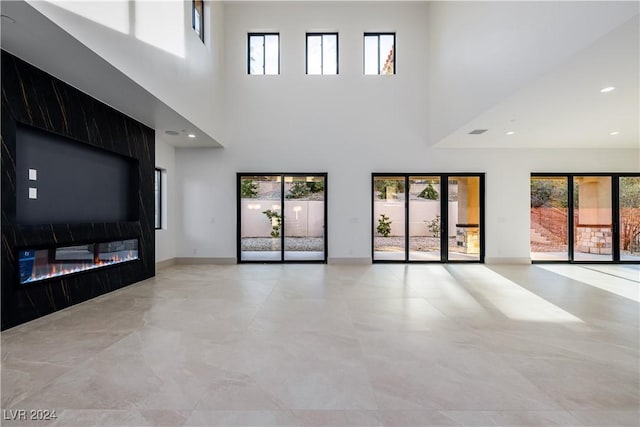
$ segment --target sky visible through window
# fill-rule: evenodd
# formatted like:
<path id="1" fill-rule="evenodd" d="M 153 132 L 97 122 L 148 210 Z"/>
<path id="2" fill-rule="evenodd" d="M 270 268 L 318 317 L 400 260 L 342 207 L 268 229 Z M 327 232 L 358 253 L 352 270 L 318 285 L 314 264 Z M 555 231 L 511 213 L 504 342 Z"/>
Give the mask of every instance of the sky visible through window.
<path id="1" fill-rule="evenodd" d="M 249 34 L 249 74 L 266 75 L 274 75 L 279 74 L 279 34 Z"/>
<path id="2" fill-rule="evenodd" d="M 203 18 L 204 14 L 204 2 L 201 0 L 194 0 L 192 3 L 192 24 L 193 28 L 200 39 L 203 40 L 203 28 L 204 22 Z"/>
<path id="3" fill-rule="evenodd" d="M 394 46 L 395 38 L 395 34 L 365 34 L 364 39 L 364 73 L 367 75 L 378 75 L 376 74 L 390 75 L 395 74 L 395 50 Z"/>
<path id="4" fill-rule="evenodd" d="M 314 75 L 333 75 L 338 74 L 338 63 L 337 59 L 338 41 L 338 34 L 307 34 L 307 74 Z"/>

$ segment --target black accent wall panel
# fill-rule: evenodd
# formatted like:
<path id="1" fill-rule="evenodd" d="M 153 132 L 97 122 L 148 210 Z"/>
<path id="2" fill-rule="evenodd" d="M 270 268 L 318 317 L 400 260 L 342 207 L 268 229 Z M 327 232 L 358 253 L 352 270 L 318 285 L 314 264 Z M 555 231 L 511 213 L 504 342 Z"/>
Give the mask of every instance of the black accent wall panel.
<path id="1" fill-rule="evenodd" d="M 2 85 L 1 124 L 2 243 L 1 252 L 2 330 L 153 276 L 155 268 L 155 248 L 153 174 L 155 161 L 154 130 L 138 122 L 6 52 L 2 51 L 1 73 Z M 123 182 L 110 184 L 104 177 L 105 173 L 129 175 L 116 181 L 126 180 L 130 183 L 128 195 L 117 202 L 125 206 L 116 206 L 109 216 L 103 216 L 98 212 L 101 201 L 87 199 L 73 208 L 78 210 L 76 217 L 56 217 L 54 212 L 59 201 L 47 201 L 51 206 L 51 216 L 39 214 L 28 221 L 17 216 L 18 197 L 25 196 L 16 192 L 23 187 L 25 177 L 17 174 L 16 165 L 22 165 L 20 141 L 17 137 L 25 128 L 45 138 L 39 143 L 72 142 L 79 144 L 81 152 L 102 154 L 106 158 L 119 159 L 120 167 L 112 165 L 94 176 L 82 157 L 67 162 L 59 157 L 51 156 L 53 170 L 68 169 L 68 174 L 83 171 L 76 179 L 81 180 L 86 173 L 88 183 L 95 181 L 110 187 L 108 191 L 113 194 L 123 191 Z M 139 238 L 139 260 L 26 286 L 18 285 L 18 272 L 17 251 L 22 248 L 39 248 L 127 239 Z M 39 170 L 36 188 L 44 177 Z"/>

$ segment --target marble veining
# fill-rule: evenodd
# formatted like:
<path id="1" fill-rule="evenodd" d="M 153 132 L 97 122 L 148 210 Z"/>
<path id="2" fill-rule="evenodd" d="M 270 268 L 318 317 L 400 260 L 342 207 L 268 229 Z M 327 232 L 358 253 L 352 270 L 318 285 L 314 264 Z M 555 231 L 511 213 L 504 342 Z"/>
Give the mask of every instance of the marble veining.
<path id="1" fill-rule="evenodd" d="M 2 120 L 1 125 L 2 147 L 1 155 L 2 173 L 2 330 L 152 276 L 155 268 L 153 188 L 153 173 L 155 161 L 154 138 L 153 130 L 2 50 Z M 46 224 L 26 225 L 16 222 L 16 127 L 18 123 L 34 127 L 137 160 L 138 169 L 134 175 L 137 179 L 138 193 L 135 198 L 136 221 L 111 223 L 95 222 L 76 224 Z M 79 244 L 133 238 L 139 238 L 141 246 L 139 250 L 140 261 L 102 270 L 97 270 L 32 286 L 19 287 L 15 254 L 18 248 Z"/>

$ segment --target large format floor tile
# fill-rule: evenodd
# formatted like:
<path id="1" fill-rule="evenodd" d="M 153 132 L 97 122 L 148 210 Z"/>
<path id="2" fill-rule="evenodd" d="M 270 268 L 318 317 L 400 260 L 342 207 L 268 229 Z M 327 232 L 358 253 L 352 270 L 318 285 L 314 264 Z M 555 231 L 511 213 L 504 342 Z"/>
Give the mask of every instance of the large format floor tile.
<path id="1" fill-rule="evenodd" d="M 161 270 L 154 278 L 2 332 L 2 426 L 575 426 L 635 426 L 640 425 L 639 266 L 571 266 L 395 265 L 295 265 L 175 266 Z M 20 419 L 21 410 L 55 410 L 55 420 Z"/>

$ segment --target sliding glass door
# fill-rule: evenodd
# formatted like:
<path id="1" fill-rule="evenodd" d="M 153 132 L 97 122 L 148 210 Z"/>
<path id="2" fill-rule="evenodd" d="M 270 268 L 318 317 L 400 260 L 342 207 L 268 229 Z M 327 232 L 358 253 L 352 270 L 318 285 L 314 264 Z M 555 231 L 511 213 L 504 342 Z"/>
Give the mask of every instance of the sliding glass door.
<path id="1" fill-rule="evenodd" d="M 442 224 L 441 203 L 441 176 L 409 176 L 409 199 L 408 203 L 409 229 L 409 251 L 408 256 L 410 261 L 441 261 Z M 445 229 L 444 234 L 448 233 Z"/>
<path id="2" fill-rule="evenodd" d="M 562 261 L 567 262 L 640 262 L 640 174 L 611 174 L 595 173 L 593 174 L 531 174 L 531 257 L 534 262 Z"/>
<path id="3" fill-rule="evenodd" d="M 239 179 L 240 204 L 239 208 L 240 216 L 239 226 L 240 230 L 240 239 L 239 244 L 240 252 L 239 261 L 280 261 L 282 248 L 281 236 L 282 220 L 281 216 L 282 196 L 282 180 L 280 175 L 241 175 Z"/>
<path id="4" fill-rule="evenodd" d="M 372 178 L 372 258 L 374 262 L 484 262 L 482 227 L 484 174 L 373 174 Z"/>
<path id="5" fill-rule="evenodd" d="M 449 209 L 449 217 L 450 223 L 454 224 L 456 228 L 449 229 L 448 236 L 448 246 L 449 260 L 474 261 L 480 261 L 480 200 L 481 196 L 480 177 L 476 176 L 450 176 L 448 179 L 450 200 L 452 200 L 451 209 Z"/>
<path id="6" fill-rule="evenodd" d="M 622 261 L 640 262 L 640 176 L 621 176 L 618 178 L 619 216 L 619 237 L 620 259 Z"/>
<path id="7" fill-rule="evenodd" d="M 374 219 L 373 230 L 374 260 L 405 261 L 405 176 L 373 176 L 373 213 Z"/>
<path id="8" fill-rule="evenodd" d="M 237 174 L 238 199 L 238 262 L 326 262 L 326 173 L 318 174 Z"/>
<path id="9" fill-rule="evenodd" d="M 613 226 L 612 203 L 612 176 L 573 176 L 574 218 L 573 261 L 613 261 Z"/>
<path id="10" fill-rule="evenodd" d="M 290 176 L 284 175 L 284 182 L 285 193 L 284 200 L 284 261 L 325 261 L 325 214 L 326 210 L 325 195 L 325 177 L 316 175 L 302 176 Z"/>
<path id="11" fill-rule="evenodd" d="M 531 176 L 530 236 L 531 256 L 533 260 L 548 261 L 565 261 L 569 259 L 569 204 L 568 177 L 564 176 Z"/>

